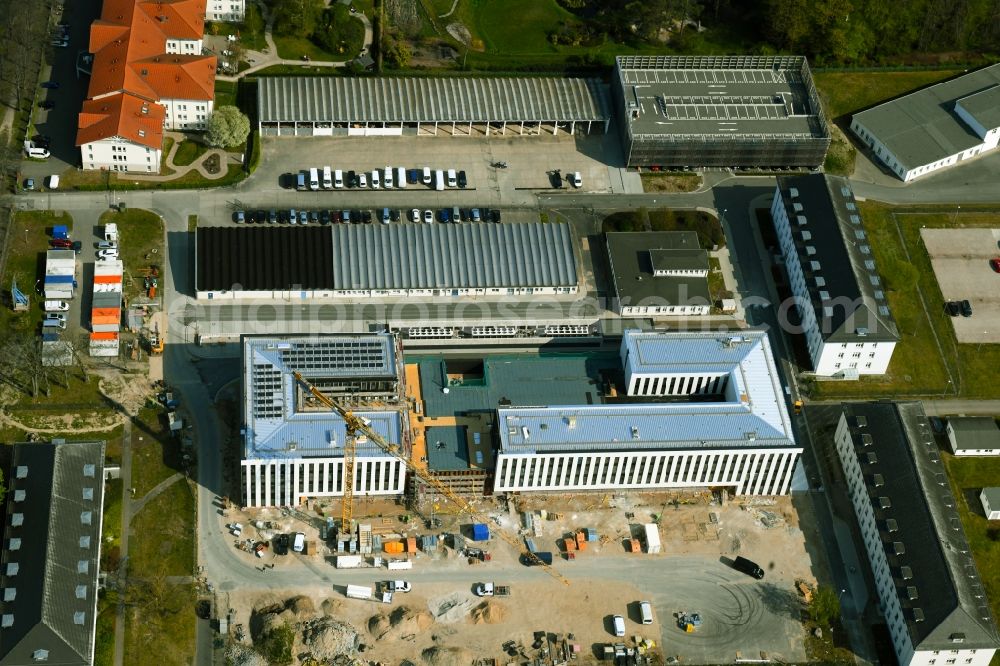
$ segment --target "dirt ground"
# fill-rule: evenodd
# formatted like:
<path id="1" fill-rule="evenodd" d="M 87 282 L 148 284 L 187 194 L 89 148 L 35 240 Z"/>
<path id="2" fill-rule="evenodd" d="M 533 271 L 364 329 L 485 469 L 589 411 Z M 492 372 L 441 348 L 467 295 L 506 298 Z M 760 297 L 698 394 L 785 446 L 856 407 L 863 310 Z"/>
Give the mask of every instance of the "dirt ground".
<path id="1" fill-rule="evenodd" d="M 689 663 L 719 663 L 739 654 L 756 658 L 757 650 L 792 661 L 805 660 L 800 620 L 801 605 L 794 587 L 796 579 L 815 585 L 814 558 L 806 549 L 800 517 L 789 498 L 739 498 L 722 504 L 709 493 L 644 493 L 615 495 L 535 496 L 519 498 L 508 514 L 499 503 L 489 515 L 526 536 L 524 516 L 517 510 L 533 512 L 538 526 L 534 539 L 539 549 L 558 553 L 557 541 L 583 527 L 594 527 L 602 537 L 568 562 L 561 556 L 554 568 L 569 578 L 569 585 L 517 562 L 517 551 L 496 538 L 489 542 L 492 561 L 473 564 L 451 547 L 413 555 L 414 569 L 397 574 L 381 569 L 335 570 L 329 548 L 310 559 L 309 570 L 329 570 L 334 586 L 318 584 L 268 591 L 245 589 L 229 591 L 229 605 L 237 611 L 234 622 L 249 625 L 252 611 L 302 593 L 311 599 L 319 617 L 325 614 L 353 627 L 363 648 L 360 656 L 386 663 L 468 664 L 475 657 L 503 658 L 502 645 L 512 639 L 532 658 L 539 654 L 532 646 L 535 632 L 570 635 L 579 646 L 582 664 L 595 659 L 600 645 L 622 640 L 632 645 L 643 639 L 653 639 L 664 656 L 676 656 Z M 404 508 L 382 501 L 368 503 L 365 513 L 382 514 L 369 520 L 385 539 L 429 533 L 420 520 L 398 521 Z M 395 576 L 412 581 L 413 592 L 395 595 L 391 604 L 345 598 L 346 583 L 369 585 Z M 247 521 L 243 536 L 254 536 L 253 519 L 270 521 L 273 528 L 261 530 L 261 539 L 277 531 L 304 530 L 310 539 L 317 535 L 293 514 L 270 510 L 228 517 Z M 626 553 L 626 539 L 641 534 L 643 525 L 661 514 L 661 555 Z M 766 588 L 720 564 L 720 559 L 738 554 L 752 558 L 767 570 Z M 488 606 L 471 592 L 476 580 L 511 584 L 512 596 L 493 599 Z M 685 609 L 702 611 L 706 626 L 689 636 L 677 628 L 673 613 Z M 248 562 L 271 564 L 278 568 L 301 566 L 298 556 L 256 558 L 243 552 Z M 456 532 L 469 520 L 437 512 L 444 524 L 433 532 Z M 655 624 L 641 625 L 638 615 L 638 600 L 653 600 Z M 610 630 L 610 615 L 626 617 L 626 639 L 615 639 Z M 393 611 L 407 616 L 397 630 L 388 619 Z M 670 576 L 683 576 L 685 583 L 670 584 Z M 455 648 L 460 653 L 445 657 L 442 650 Z M 781 595 L 777 604 L 767 596 Z"/>

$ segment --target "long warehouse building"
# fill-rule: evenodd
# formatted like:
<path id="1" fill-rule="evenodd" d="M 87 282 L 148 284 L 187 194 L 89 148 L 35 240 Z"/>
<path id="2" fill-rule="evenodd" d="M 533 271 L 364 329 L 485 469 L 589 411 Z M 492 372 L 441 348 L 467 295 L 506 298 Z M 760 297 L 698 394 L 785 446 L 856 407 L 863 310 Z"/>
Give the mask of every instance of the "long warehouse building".
<path id="1" fill-rule="evenodd" d="M 387 225 L 334 225 L 329 227 L 265 228 L 199 227 L 196 242 L 196 290 L 198 299 L 274 299 L 307 298 L 352 299 L 368 297 L 445 297 L 480 296 L 501 298 L 507 296 L 577 293 L 579 277 L 571 229 L 566 223 L 532 224 L 432 225 L 407 224 Z"/>
<path id="2" fill-rule="evenodd" d="M 466 137 L 552 135 L 606 131 L 610 121 L 607 87 L 597 79 L 550 77 L 356 77 L 262 77 L 258 85 L 258 127 L 262 136 L 462 136 Z"/>

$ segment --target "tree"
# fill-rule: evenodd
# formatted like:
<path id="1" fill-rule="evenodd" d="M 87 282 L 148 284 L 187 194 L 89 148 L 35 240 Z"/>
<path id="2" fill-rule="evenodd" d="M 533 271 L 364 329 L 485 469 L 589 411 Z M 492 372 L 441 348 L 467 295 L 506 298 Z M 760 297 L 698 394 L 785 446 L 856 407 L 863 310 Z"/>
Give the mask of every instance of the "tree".
<path id="1" fill-rule="evenodd" d="M 243 29 L 248 34 L 251 39 L 255 40 L 263 34 L 265 24 L 259 8 L 255 3 L 247 4 L 243 24 Z"/>
<path id="2" fill-rule="evenodd" d="M 215 109 L 209 120 L 206 135 L 206 142 L 212 147 L 224 147 L 239 146 L 245 142 L 250 132 L 250 119 L 235 106 L 222 106 Z"/>
<path id="3" fill-rule="evenodd" d="M 830 587 L 821 585 L 815 590 L 810 606 L 810 614 L 813 620 L 821 625 L 829 627 L 832 623 L 840 614 L 840 606 L 839 599 L 836 592 Z"/>
<path id="4" fill-rule="evenodd" d="M 401 69 L 407 67 L 411 58 L 411 53 L 409 48 L 405 42 L 396 35 L 386 35 L 382 48 L 382 54 L 387 66 L 396 69 Z"/>
<path id="5" fill-rule="evenodd" d="M 318 19 L 324 8 L 323 0 L 278 0 L 273 10 L 274 22 L 274 33 L 282 35 L 308 36 L 315 32 Z"/>

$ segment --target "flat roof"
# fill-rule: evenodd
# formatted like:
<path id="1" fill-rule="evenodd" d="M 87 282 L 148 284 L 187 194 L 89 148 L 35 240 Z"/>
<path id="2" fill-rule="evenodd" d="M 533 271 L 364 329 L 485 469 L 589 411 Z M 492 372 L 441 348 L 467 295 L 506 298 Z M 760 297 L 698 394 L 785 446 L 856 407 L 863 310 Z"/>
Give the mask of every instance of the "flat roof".
<path id="1" fill-rule="evenodd" d="M 708 252 L 700 248 L 697 232 L 689 231 L 671 232 L 609 232 L 605 234 L 607 248 L 617 297 L 625 306 L 688 305 L 710 305 L 710 296 L 707 277 L 681 276 L 655 276 L 654 271 L 654 261 L 668 259 L 676 268 L 708 268 Z"/>
<path id="2" fill-rule="evenodd" d="M 436 122 L 607 121 L 610 117 L 607 88 L 600 80 L 591 78 L 543 77 L 363 77 L 317 76 L 313 77 L 261 77 L 258 81 L 258 118 L 261 123 L 284 122 L 325 122 L 340 123 L 363 122 Z"/>
<path id="3" fill-rule="evenodd" d="M 987 487 L 983 488 L 982 492 L 985 496 L 990 508 L 994 510 L 1000 509 L 1000 487 L 994 487 Z"/>
<path id="4" fill-rule="evenodd" d="M 955 502 L 931 427 L 920 403 L 844 403 L 843 414 L 849 428 L 857 461 L 861 468 L 886 559 L 893 572 L 893 581 L 912 643 L 917 650 L 938 650 L 986 648 L 1000 648 L 1000 640 L 978 571 L 955 506 Z M 959 647 L 949 638 L 955 634 L 962 634 L 965 640 Z M 901 567 L 909 567 L 910 578 L 900 576 Z M 894 530 L 888 528 L 888 520 L 895 521 Z"/>
<path id="5" fill-rule="evenodd" d="M 469 463 L 468 448 L 466 435 L 467 427 L 460 425 L 453 426 L 432 426 L 425 429 L 426 446 L 429 470 L 437 471 L 469 470 Z"/>
<path id="6" fill-rule="evenodd" d="M 367 290 L 538 287 L 568 287 L 577 285 L 578 279 L 575 252 L 569 225 L 564 223 L 456 224 L 420 224 L 401 223 L 386 225 L 333 225 L 331 229 L 334 255 L 333 287 L 337 290 Z"/>
<path id="7" fill-rule="evenodd" d="M 962 450 L 971 449 L 980 450 L 1000 449 L 1000 431 L 994 418 L 990 417 L 952 417 L 948 419 L 948 423 L 955 436 L 955 450 Z"/>
<path id="8" fill-rule="evenodd" d="M 226 227 L 198 227 L 196 234 L 196 291 L 219 291 L 230 290 L 263 291 L 300 289 L 329 289 L 333 288 L 334 258 L 330 229 L 323 226 L 291 227 L 257 226 L 242 225 Z"/>
<path id="9" fill-rule="evenodd" d="M 632 135 L 678 136 L 691 135 L 725 137 L 738 136 L 824 138 L 828 136 L 805 56 L 617 56 L 617 73 L 624 95 L 623 117 Z"/>
<path id="10" fill-rule="evenodd" d="M 853 119 L 860 123 L 886 147 L 905 168 L 912 169 L 961 152 L 984 142 L 955 112 L 956 101 L 964 98 L 968 99 L 967 111 L 978 119 L 982 113 L 982 124 L 988 129 L 1000 126 L 1000 115 L 994 91 L 982 99 L 969 98 L 977 93 L 992 89 L 1000 83 L 1000 64 L 995 64 L 956 78 L 936 84 L 854 114 Z"/>
<path id="11" fill-rule="evenodd" d="M 294 379 L 293 372 L 298 371 L 314 384 L 326 379 L 371 379 L 397 376 L 394 337 L 387 333 L 372 334 L 307 336 L 242 336 L 242 351 L 244 399 L 243 408 L 245 459 L 317 457 L 336 457 L 342 455 L 347 434 L 345 421 L 336 413 L 310 401 L 303 402 L 305 389 Z M 355 412 L 371 421 L 371 427 L 391 444 L 400 444 L 402 440 L 401 415 L 396 410 L 368 411 Z M 372 442 L 357 441 L 358 456 L 384 456 L 382 450 Z"/>
<path id="12" fill-rule="evenodd" d="M 897 341 L 900 337 L 886 298 L 887 287 L 878 272 L 869 239 L 863 225 L 854 195 L 846 178 L 821 174 L 778 177 L 778 188 L 789 222 L 795 247 L 823 339 L 829 342 L 866 342 Z"/>
<path id="13" fill-rule="evenodd" d="M 63 443 L 22 443 L 14 444 L 6 498 L 8 519 L 4 532 L 1 576 L 4 582 L 3 616 L 12 618 L 12 625 L 0 627 L 0 664 L 35 664 L 34 653 L 40 649 L 48 651 L 47 663 L 88 666 L 93 663 L 93 640 L 96 623 L 97 582 L 99 571 L 104 482 L 104 442 L 67 442 Z"/>

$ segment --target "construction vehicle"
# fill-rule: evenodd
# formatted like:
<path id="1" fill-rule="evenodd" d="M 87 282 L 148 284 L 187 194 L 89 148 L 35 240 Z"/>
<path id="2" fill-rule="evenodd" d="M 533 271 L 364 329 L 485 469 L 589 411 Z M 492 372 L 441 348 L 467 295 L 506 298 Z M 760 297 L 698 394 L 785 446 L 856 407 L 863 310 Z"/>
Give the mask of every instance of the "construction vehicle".
<path id="1" fill-rule="evenodd" d="M 411 462 L 398 445 L 390 444 L 370 426 L 370 421 L 353 413 L 350 409 L 333 400 L 306 380 L 299 372 L 293 372 L 294 376 L 319 402 L 338 413 L 344 421 L 347 434 L 344 450 L 345 461 L 344 465 L 342 527 L 349 529 L 353 511 L 354 463 L 356 452 L 356 439 L 359 435 L 365 437 L 386 453 L 400 460 L 410 472 L 433 488 L 476 522 L 485 524 L 491 522 L 488 516 L 482 514 L 451 489 L 430 473 Z M 497 528 L 493 532 L 520 552 L 522 562 L 539 565 L 554 578 L 567 585 L 569 581 L 552 567 L 551 553 L 547 562 L 526 548 L 518 537 L 508 533 L 505 529 Z"/>
<path id="2" fill-rule="evenodd" d="M 477 596 L 484 597 L 492 596 L 501 597 L 510 596 L 510 586 L 504 585 L 497 585 L 492 582 L 483 582 L 481 583 L 477 583 L 474 588 L 474 592 Z"/>
<path id="3" fill-rule="evenodd" d="M 803 405 L 803 401 L 800 399 L 793 402 L 793 408 L 794 414 L 798 415 L 802 413 Z"/>

